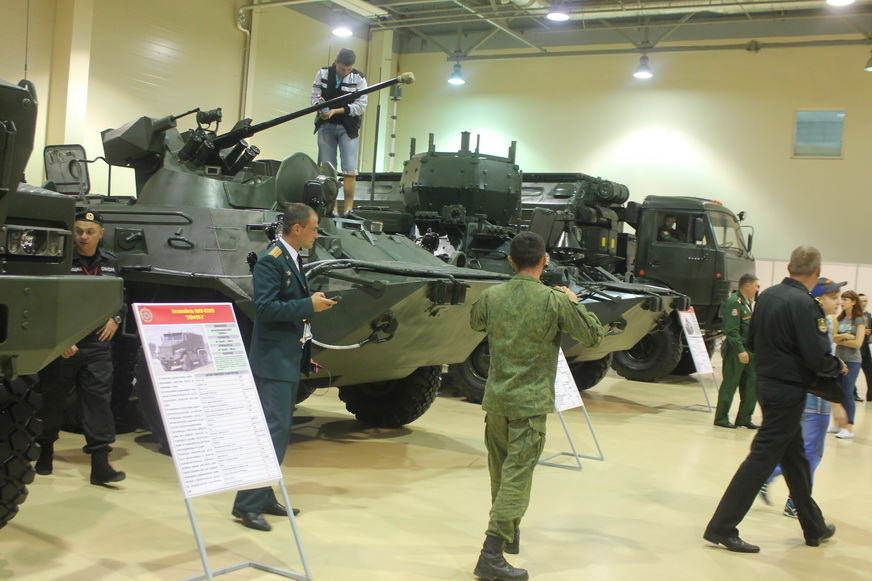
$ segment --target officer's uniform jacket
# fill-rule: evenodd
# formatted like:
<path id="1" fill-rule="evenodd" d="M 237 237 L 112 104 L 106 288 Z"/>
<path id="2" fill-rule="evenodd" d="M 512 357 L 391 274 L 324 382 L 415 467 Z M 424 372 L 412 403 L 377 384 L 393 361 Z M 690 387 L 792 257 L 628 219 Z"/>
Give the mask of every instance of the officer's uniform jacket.
<path id="1" fill-rule="evenodd" d="M 750 326 L 753 313 L 750 300 L 745 298 L 738 290 L 725 301 L 723 313 L 723 329 L 725 336 L 724 347 L 736 354 L 748 351 L 745 343 Z"/>
<path id="2" fill-rule="evenodd" d="M 311 321 L 314 311 L 307 282 L 286 247 L 278 240 L 258 259 L 253 272 L 253 289 L 256 314 L 249 358 L 253 373 L 262 378 L 285 381 L 298 381 L 301 370 L 307 371 L 310 354 L 310 342 L 302 343 L 306 323 Z"/>

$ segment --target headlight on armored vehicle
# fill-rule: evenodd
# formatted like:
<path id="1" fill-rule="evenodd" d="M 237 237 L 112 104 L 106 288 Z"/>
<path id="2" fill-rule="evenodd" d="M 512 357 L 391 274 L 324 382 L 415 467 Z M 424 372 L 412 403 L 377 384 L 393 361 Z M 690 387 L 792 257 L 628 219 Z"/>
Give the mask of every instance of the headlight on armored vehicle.
<path id="1" fill-rule="evenodd" d="M 40 257 L 55 258 L 63 255 L 66 237 L 69 236 L 69 231 L 53 228 L 33 227 L 9 225 L 0 230 L 0 241 L 2 245 L 0 251 L 4 254 L 15 256 Z"/>

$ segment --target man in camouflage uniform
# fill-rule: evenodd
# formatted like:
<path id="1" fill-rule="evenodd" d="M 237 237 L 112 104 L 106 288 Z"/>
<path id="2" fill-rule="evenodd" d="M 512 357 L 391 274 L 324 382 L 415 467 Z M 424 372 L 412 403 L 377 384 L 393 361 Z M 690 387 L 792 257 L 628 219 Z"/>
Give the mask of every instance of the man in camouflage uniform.
<path id="1" fill-rule="evenodd" d="M 753 430 L 760 427 L 752 423 L 752 415 L 757 403 L 755 384 L 755 373 L 753 367 L 753 356 L 746 348 L 746 341 L 752 318 L 752 301 L 760 287 L 758 279 L 754 275 L 744 274 L 739 281 L 739 289 L 730 296 L 724 305 L 723 326 L 725 337 L 722 348 L 723 368 L 723 380 L 719 390 L 718 403 L 714 419 L 714 426 L 733 428 L 743 426 Z M 740 394 L 740 405 L 734 425 L 729 419 L 729 413 L 737 387 Z"/>
<path id="2" fill-rule="evenodd" d="M 529 503 L 533 471 L 544 448 L 547 413 L 554 411 L 554 387 L 561 333 L 566 333 L 586 347 L 595 347 L 603 341 L 603 329 L 597 317 L 586 310 L 572 291 L 564 287 L 548 288 L 539 279 L 546 263 L 545 244 L 541 237 L 532 232 L 522 232 L 511 241 L 509 261 L 517 275 L 506 283 L 487 289 L 473 306 L 470 321 L 474 330 L 487 332 L 491 359 L 482 407 L 487 412 L 485 437 L 491 483 L 492 505 L 485 543 L 474 573 L 477 577 L 502 581 L 523 581 L 528 579 L 527 570 L 514 568 L 506 562 L 502 552 L 519 553 L 519 525 Z"/>

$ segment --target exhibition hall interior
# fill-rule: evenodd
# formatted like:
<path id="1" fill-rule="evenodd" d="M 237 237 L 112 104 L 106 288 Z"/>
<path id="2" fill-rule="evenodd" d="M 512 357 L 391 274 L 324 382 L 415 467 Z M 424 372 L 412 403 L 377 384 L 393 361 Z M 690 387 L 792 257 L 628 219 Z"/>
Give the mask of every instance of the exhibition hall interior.
<path id="1" fill-rule="evenodd" d="M 0 579 L 83 581 L 295 578 L 323 581 L 513 579 L 561 580 L 865 579 L 872 570 L 869 489 L 872 478 L 872 371 L 864 294 L 872 294 L 872 257 L 867 244 L 872 74 L 872 0 L 701 0 L 697 2 L 590 0 L 3 0 L 0 74 L 0 366 L 5 374 L 0 399 Z M 492 491 L 493 419 L 516 404 L 550 400 L 554 358 L 518 361 L 532 386 L 507 389 L 505 334 L 559 356 L 541 460 L 523 477 L 533 481 L 518 552 L 492 531 L 501 497 Z M 732 534 L 709 523 L 750 448 L 768 450 L 779 410 L 771 386 L 780 381 L 809 401 L 790 446 L 805 440 L 815 501 L 832 530 L 804 536 L 808 513 L 798 514 L 783 476 L 767 481 Z M 519 266 L 520 240 L 545 242 L 533 269 L 555 301 L 576 300 L 596 317 L 594 340 L 516 328 L 534 309 L 495 322 L 485 315 Z M 801 278 L 797 335 L 753 328 L 757 309 Z M 290 518 L 271 503 L 249 509 L 235 491 L 269 485 L 300 514 Z M 273 394 L 294 385 L 291 432 Z M 802 269 L 809 245 L 820 252 L 820 272 Z M 814 395 L 833 377 L 832 407 Z M 744 343 L 754 329 L 763 362 Z M 280 375 L 299 354 L 302 374 Z M 790 481 L 803 470 L 783 456 Z"/>

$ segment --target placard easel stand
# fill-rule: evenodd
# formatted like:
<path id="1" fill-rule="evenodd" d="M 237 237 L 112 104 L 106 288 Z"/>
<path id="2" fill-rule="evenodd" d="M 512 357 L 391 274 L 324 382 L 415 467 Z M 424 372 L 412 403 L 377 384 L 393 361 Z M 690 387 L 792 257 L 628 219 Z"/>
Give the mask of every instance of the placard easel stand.
<path id="1" fill-rule="evenodd" d="M 585 407 L 581 406 L 599 454 L 598 457 L 583 455 L 578 453 L 575 446 L 569 430 L 562 413 L 559 409 L 556 410 L 571 448 L 572 452 L 560 452 L 541 458 L 538 463 L 542 465 L 578 471 L 582 470 L 581 458 L 604 461 L 604 456 L 588 414 Z M 574 458 L 576 465 L 567 465 L 549 461 L 559 456 L 568 456 Z"/>
<path id="2" fill-rule="evenodd" d="M 716 406 L 711 405 L 706 388 L 704 378 L 710 378 L 716 393 L 718 389 L 717 380 L 714 373 L 698 373 L 698 381 L 701 387 L 706 403 L 704 404 L 692 404 L 687 406 L 683 406 L 683 409 L 708 413 L 712 413 Z"/>
<path id="3" fill-rule="evenodd" d="M 576 383 L 562 349 L 558 354 L 558 360 L 554 387 L 555 395 L 555 408 L 568 440 L 572 452 L 559 452 L 540 459 L 537 464 L 578 471 L 582 470 L 581 458 L 604 461 L 603 454 L 588 414 L 585 407 Z M 567 425 L 562 413 L 563 410 L 571 409 L 581 407 L 599 453 L 599 457 L 587 456 L 578 453 Z M 574 458 L 576 465 L 567 465 L 549 461 L 559 456 L 568 456 Z"/>
<path id="4" fill-rule="evenodd" d="M 709 399 L 703 377 L 710 377 L 717 393 L 718 387 L 708 350 L 702 335 L 693 307 L 686 311 L 677 311 L 681 322 L 688 349 L 692 357 L 698 376 L 698 380 L 700 384 L 706 403 L 683 406 L 683 409 L 711 413 L 714 408 Z"/>
<path id="5" fill-rule="evenodd" d="M 311 581 L 312 577 L 308 562 L 300 538 L 299 533 L 292 510 L 288 511 L 288 519 L 292 529 L 298 552 L 300 556 L 304 570 L 304 575 L 295 572 L 252 561 L 247 561 L 217 570 L 212 570 L 209 563 L 199 526 L 190 498 L 186 498 L 185 502 L 205 574 L 184 579 L 183 581 L 200 581 L 206 579 L 210 581 L 216 576 L 249 567 L 300 581 Z M 292 507 L 285 486 L 283 478 L 278 481 L 278 486 L 282 493 L 284 501 L 286 507 Z"/>
<path id="6" fill-rule="evenodd" d="M 215 576 L 249 567 L 300 581 L 311 581 L 311 574 L 273 445 L 232 305 L 228 303 L 134 303 L 133 310 L 153 386 L 203 567 L 204 574 L 189 578 L 184 581 L 212 580 Z M 211 569 L 191 498 L 220 492 L 272 485 L 279 485 L 288 512 L 288 518 L 304 570 L 303 574 L 251 561 L 247 561 L 215 571 Z"/>

